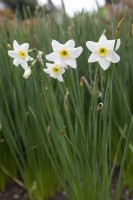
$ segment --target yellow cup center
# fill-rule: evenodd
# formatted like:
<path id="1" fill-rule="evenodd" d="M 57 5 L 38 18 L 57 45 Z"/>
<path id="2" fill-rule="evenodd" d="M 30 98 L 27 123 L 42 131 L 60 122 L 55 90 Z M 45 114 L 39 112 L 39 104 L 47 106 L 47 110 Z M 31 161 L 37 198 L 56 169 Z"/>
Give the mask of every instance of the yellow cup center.
<path id="1" fill-rule="evenodd" d="M 60 68 L 58 66 L 54 66 L 52 69 L 52 71 L 56 74 L 58 74 L 60 72 Z"/>
<path id="2" fill-rule="evenodd" d="M 99 48 L 98 52 L 99 56 L 105 57 L 105 55 L 106 57 L 108 53 L 108 49 L 107 49 L 103 47 L 102 47 L 100 48 Z"/>
<path id="3" fill-rule="evenodd" d="M 24 50 L 20 50 L 18 53 L 18 54 L 21 59 L 25 59 L 26 57 L 26 52 Z"/>
<path id="4" fill-rule="evenodd" d="M 59 54 L 61 58 L 65 58 L 69 57 L 69 52 L 66 50 L 64 49 L 60 51 Z"/>

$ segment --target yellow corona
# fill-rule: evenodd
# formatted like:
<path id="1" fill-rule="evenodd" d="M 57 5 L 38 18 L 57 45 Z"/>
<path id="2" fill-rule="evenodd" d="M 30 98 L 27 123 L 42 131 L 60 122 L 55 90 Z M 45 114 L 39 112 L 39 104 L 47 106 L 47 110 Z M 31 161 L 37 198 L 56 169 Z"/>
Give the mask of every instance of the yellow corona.
<path id="1" fill-rule="evenodd" d="M 56 74 L 58 74 L 60 72 L 60 68 L 58 66 L 54 66 L 52 69 L 52 71 Z"/>
<path id="2" fill-rule="evenodd" d="M 24 50 L 20 50 L 18 53 L 18 54 L 21 59 L 25 59 L 27 55 L 25 51 Z"/>
<path id="3" fill-rule="evenodd" d="M 63 49 L 63 50 L 59 52 L 60 57 L 63 58 L 68 58 L 69 56 L 69 52 L 67 50 Z"/>
<path id="4" fill-rule="evenodd" d="M 103 57 L 107 56 L 108 52 L 108 49 L 107 49 L 103 47 L 102 47 L 98 49 L 98 52 L 99 56 Z"/>

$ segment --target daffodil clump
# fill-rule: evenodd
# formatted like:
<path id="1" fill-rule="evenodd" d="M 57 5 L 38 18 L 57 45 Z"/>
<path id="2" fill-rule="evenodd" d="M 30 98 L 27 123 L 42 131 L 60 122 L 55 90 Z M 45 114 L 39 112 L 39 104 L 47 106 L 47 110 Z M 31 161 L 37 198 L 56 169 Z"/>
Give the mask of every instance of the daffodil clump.
<path id="1" fill-rule="evenodd" d="M 52 40 L 52 44 L 53 52 L 47 55 L 46 56 L 46 60 L 54 62 L 52 63 L 46 63 L 46 69 L 42 70 L 52 77 L 59 80 L 60 82 L 64 82 L 62 75 L 66 72 L 64 71 L 70 67 L 75 69 L 77 66 L 76 60 L 80 55 L 83 50 L 82 46 L 75 48 L 75 44 L 74 40 L 70 40 L 68 41 L 64 44 L 62 44 L 55 40 Z M 89 63 L 98 62 L 103 70 L 107 70 L 109 67 L 111 62 L 113 63 L 117 63 L 120 61 L 120 57 L 116 54 L 115 50 L 117 50 L 120 46 L 120 39 L 114 40 L 107 40 L 106 36 L 102 35 L 97 43 L 92 41 L 87 41 L 86 44 L 87 48 L 92 52 L 88 60 Z M 21 65 L 24 70 L 25 70 L 23 76 L 24 78 L 28 78 L 31 74 L 31 67 L 35 64 L 37 59 L 44 66 L 42 58 L 43 53 L 42 51 L 38 51 L 38 56 L 34 59 L 27 54 L 33 50 L 29 50 L 29 45 L 30 44 L 26 43 L 19 45 L 17 41 L 15 39 L 13 43 L 14 50 L 10 51 L 8 51 L 8 55 L 13 58 L 14 58 L 13 63 L 16 66 Z M 29 61 L 33 61 L 30 67 L 28 62 L 31 62 Z M 117 41 L 116 46 L 114 50 L 115 42 Z"/>
<path id="2" fill-rule="evenodd" d="M 130 134 L 130 118 L 126 118 L 128 103 L 126 105 L 126 91 L 125 87 L 126 79 L 124 76 L 124 84 L 121 80 L 124 69 L 123 65 L 121 70 L 117 70 L 115 63 L 120 62 L 120 57 L 117 53 L 121 43 L 119 38 L 108 40 L 104 33 L 100 37 L 94 36 L 99 39 L 92 42 L 93 32 L 86 28 L 82 36 L 79 33 L 76 38 L 77 29 L 72 32 L 70 36 L 72 39 L 75 34 L 75 41 L 71 39 L 62 44 L 55 40 L 51 40 L 50 46 L 46 37 L 43 45 L 41 42 L 40 48 L 35 49 L 27 43 L 19 45 L 15 40 L 13 43 L 13 51 L 8 51 L 8 55 L 14 59 L 13 64 L 20 67 L 20 71 L 14 75 L 14 80 L 11 84 L 11 93 L 15 83 L 19 81 L 21 71 L 24 70 L 23 77 L 29 80 L 25 83 L 21 77 L 20 84 L 16 84 L 16 95 L 13 96 L 9 106 L 15 101 L 14 108 L 17 111 L 15 124 L 19 123 L 19 127 L 16 131 L 24 139 L 23 143 L 27 145 L 24 153 L 29 151 L 29 162 L 33 151 L 35 157 L 36 171 L 34 165 L 32 169 L 33 158 L 30 163 L 31 167 L 26 164 L 26 170 L 34 171 L 33 177 L 30 182 L 27 177 L 29 184 L 28 188 L 30 192 L 34 179 L 37 186 L 33 192 L 37 192 L 35 199 L 41 200 L 45 198 L 38 197 L 43 191 L 45 187 L 42 175 L 46 161 L 44 157 L 45 148 L 49 156 L 61 182 L 63 189 L 66 193 L 69 200 L 80 200 L 97 199 L 101 200 L 114 199 L 112 196 L 112 179 L 117 161 L 121 164 L 118 152 L 121 146 L 118 142 L 120 137 L 122 142 L 122 152 L 124 147 L 124 141 L 128 142 L 131 139 L 126 140 L 126 136 Z M 123 117 L 119 111 L 124 104 L 124 111 L 125 115 Z M 28 134 L 23 127 L 21 132 L 21 122 L 25 128 L 30 130 Z M 18 101 L 18 109 L 16 109 L 16 97 L 21 97 L 17 99 Z M 122 101 L 117 101 L 117 94 L 120 96 Z M 83 49 L 78 43 L 88 46 Z M 58 38 L 55 32 L 51 29 L 53 35 Z M 64 35 L 59 36 L 65 41 Z M 26 94 L 21 98 L 22 91 Z M 18 112 L 20 108 L 22 110 L 22 114 Z M 52 45 L 52 51 L 48 50 Z M 77 60 L 80 55 L 81 60 Z M 118 141 L 114 134 L 118 136 Z M 41 33 L 42 38 L 45 35 Z M 77 40 L 77 46 L 74 44 Z M 114 143 L 118 146 L 116 149 Z M 23 161 L 27 162 L 28 158 Z M 101 34 L 101 26 L 99 31 Z M 24 158 L 28 156 L 24 154 Z M 20 154 L 20 159 L 23 158 Z"/>

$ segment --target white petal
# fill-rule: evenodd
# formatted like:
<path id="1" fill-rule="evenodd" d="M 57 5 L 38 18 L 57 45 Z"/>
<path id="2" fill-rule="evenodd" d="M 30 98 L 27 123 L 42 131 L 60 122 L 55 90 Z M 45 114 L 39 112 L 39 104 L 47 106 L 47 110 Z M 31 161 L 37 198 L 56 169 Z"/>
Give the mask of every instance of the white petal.
<path id="1" fill-rule="evenodd" d="M 71 40 L 67 41 L 64 45 L 69 48 L 74 48 L 75 44 L 75 41 L 74 40 Z"/>
<path id="2" fill-rule="evenodd" d="M 23 61 L 21 64 L 22 68 L 26 70 L 27 68 L 28 70 L 28 65 L 27 61 Z"/>
<path id="3" fill-rule="evenodd" d="M 63 67 L 64 68 L 68 67 L 67 66 L 67 64 L 66 64 L 64 59 L 59 58 L 55 63 L 54 65 L 58 65 Z"/>
<path id="4" fill-rule="evenodd" d="M 70 67 L 67 65 L 63 67 L 65 68 L 63 69 L 68 69 Z"/>
<path id="5" fill-rule="evenodd" d="M 61 74 L 65 73 L 65 70 L 66 66 L 64 69 L 64 65 L 61 70 Z"/>
<path id="6" fill-rule="evenodd" d="M 29 61 L 33 61 L 35 59 L 33 58 L 29 56 L 28 55 Z"/>
<path id="7" fill-rule="evenodd" d="M 90 63 L 96 62 L 100 60 L 99 56 L 95 55 L 97 54 L 92 53 L 89 58 L 88 61 Z"/>
<path id="8" fill-rule="evenodd" d="M 47 68 L 52 68 L 54 65 L 55 64 L 46 63 Z"/>
<path id="9" fill-rule="evenodd" d="M 27 51 L 29 48 L 29 44 L 27 43 L 23 43 L 25 44 L 20 45 L 20 48 Z"/>
<path id="10" fill-rule="evenodd" d="M 76 65 L 76 60 L 74 59 L 67 59 L 66 58 L 65 63 L 73 68 L 76 68 L 77 64 Z"/>
<path id="11" fill-rule="evenodd" d="M 73 52 L 72 50 L 71 52 L 71 56 L 74 58 L 75 58 L 79 57 L 83 50 L 83 48 L 81 47 L 77 47 L 79 48 L 74 48 Z"/>
<path id="12" fill-rule="evenodd" d="M 102 60 L 98 61 L 101 67 L 105 70 L 109 68 L 110 62 L 109 61 L 105 59 L 100 59 Z"/>
<path id="13" fill-rule="evenodd" d="M 49 73 L 50 77 L 55 78 L 56 78 L 56 75 L 54 74 Z"/>
<path id="14" fill-rule="evenodd" d="M 52 41 L 52 45 L 53 51 L 60 51 L 63 45 L 58 42 L 59 41 L 53 40 Z"/>
<path id="15" fill-rule="evenodd" d="M 8 51 L 8 55 L 13 58 L 16 58 L 17 56 L 17 52 L 15 51 Z"/>
<path id="16" fill-rule="evenodd" d="M 92 52 L 95 52 L 97 49 L 97 43 L 96 42 L 88 41 L 86 43 L 87 48 Z"/>
<path id="17" fill-rule="evenodd" d="M 51 53 L 47 55 L 46 54 L 46 59 L 50 61 L 58 61 L 59 60 L 59 56 L 58 52 L 55 52 Z"/>
<path id="18" fill-rule="evenodd" d="M 115 51 L 119 49 L 121 42 L 119 38 L 117 41 L 117 42 L 116 46 Z"/>
<path id="19" fill-rule="evenodd" d="M 65 63 L 63 63 L 62 66 L 64 69 L 68 69 L 68 65 Z"/>
<path id="20" fill-rule="evenodd" d="M 50 70 L 48 69 L 46 69 L 42 70 L 48 74 L 50 74 Z"/>
<path id="21" fill-rule="evenodd" d="M 110 49 L 114 50 L 115 42 L 115 40 L 108 40 L 108 45 Z M 116 50 L 118 50 L 118 47 L 119 49 L 121 42 L 119 38 L 117 41 L 117 43 L 115 49 Z"/>
<path id="22" fill-rule="evenodd" d="M 33 61 L 35 59 L 31 57 L 27 54 L 25 60 L 26 61 Z M 23 61 L 23 60 L 22 59 L 22 61 Z"/>
<path id="23" fill-rule="evenodd" d="M 110 52 L 106 58 L 107 60 L 113 63 L 116 63 L 120 61 L 120 57 L 117 55 L 115 51 L 111 52 Z"/>
<path id="24" fill-rule="evenodd" d="M 99 38 L 99 43 L 103 43 L 102 44 L 107 42 L 107 39 L 105 35 L 101 35 L 100 40 Z"/>
<path id="25" fill-rule="evenodd" d="M 20 49 L 20 46 L 16 40 L 14 40 L 13 43 L 13 48 L 16 50 Z"/>
<path id="26" fill-rule="evenodd" d="M 13 64 L 16 66 L 18 66 L 20 63 L 20 59 L 16 58 L 13 60 Z"/>
<path id="27" fill-rule="evenodd" d="M 64 81 L 62 75 L 60 75 L 56 78 L 61 82 L 63 82 Z"/>

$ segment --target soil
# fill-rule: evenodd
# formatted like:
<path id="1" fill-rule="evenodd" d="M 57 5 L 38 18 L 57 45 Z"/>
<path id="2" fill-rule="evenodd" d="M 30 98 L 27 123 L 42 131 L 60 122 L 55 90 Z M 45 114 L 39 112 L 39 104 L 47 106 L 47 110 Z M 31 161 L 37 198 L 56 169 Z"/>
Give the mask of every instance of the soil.
<path id="1" fill-rule="evenodd" d="M 29 200 L 27 192 L 23 188 L 19 186 L 15 183 L 11 183 L 9 187 L 8 186 L 5 192 L 0 192 L 0 200 Z M 63 193 L 57 193 L 55 197 L 50 198 L 49 200 L 67 200 L 67 198 L 65 194 L 66 193 L 61 192 Z"/>
<path id="2" fill-rule="evenodd" d="M 116 193 L 118 180 L 120 169 L 119 167 L 116 167 L 114 172 L 113 179 L 113 183 L 112 196 L 112 200 L 114 199 L 113 196 L 114 198 Z M 121 195 L 120 200 L 133 200 L 133 192 L 132 194 L 126 186 L 124 187 L 123 187 Z"/>
<path id="3" fill-rule="evenodd" d="M 15 183 L 11 183 L 10 186 L 7 187 L 6 191 L 0 193 L 0 200 L 28 200 L 27 194 L 25 190 L 21 187 L 19 186 Z"/>
<path id="4" fill-rule="evenodd" d="M 19 186 L 15 183 L 12 183 L 6 190 L 5 192 L 1 192 L 0 195 L 0 200 L 29 200 L 27 192 L 23 188 Z M 113 185 L 112 196 L 112 200 L 116 198 L 113 198 L 114 195 L 115 197 L 115 194 L 117 186 L 118 179 L 119 173 L 119 168 L 116 168 L 115 171 L 113 178 Z M 128 189 L 125 186 L 124 189 L 123 188 L 120 200 L 133 200 L 133 193 L 130 193 Z M 63 192 L 62 193 L 58 193 L 55 195 L 56 196 L 49 199 L 50 200 L 68 200 L 65 193 Z"/>

